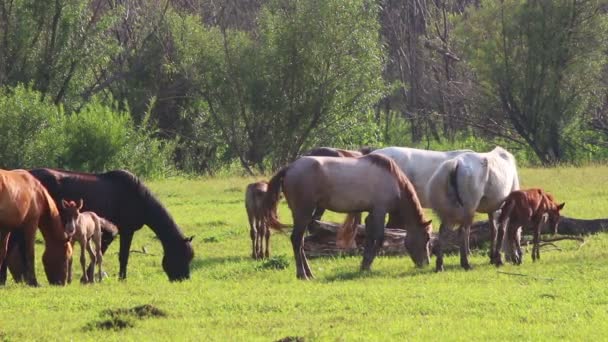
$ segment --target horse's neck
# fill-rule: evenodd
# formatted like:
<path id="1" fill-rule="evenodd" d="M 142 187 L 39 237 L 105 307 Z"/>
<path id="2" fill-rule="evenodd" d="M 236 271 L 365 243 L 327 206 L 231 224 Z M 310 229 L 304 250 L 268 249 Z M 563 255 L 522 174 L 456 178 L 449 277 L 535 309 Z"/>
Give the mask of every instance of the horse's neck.
<path id="1" fill-rule="evenodd" d="M 409 190 L 403 189 L 401 191 L 400 207 L 402 218 L 407 227 L 416 227 L 420 226 L 422 217 L 419 206 L 415 201 L 415 194 L 411 194 Z"/>
<path id="2" fill-rule="evenodd" d="M 160 203 L 156 202 L 154 203 L 149 203 L 149 210 L 147 211 L 151 214 L 146 218 L 148 218 L 144 223 L 153 231 L 164 246 L 179 239 L 183 239 L 185 237 L 180 230 L 177 225 L 168 212 Z"/>

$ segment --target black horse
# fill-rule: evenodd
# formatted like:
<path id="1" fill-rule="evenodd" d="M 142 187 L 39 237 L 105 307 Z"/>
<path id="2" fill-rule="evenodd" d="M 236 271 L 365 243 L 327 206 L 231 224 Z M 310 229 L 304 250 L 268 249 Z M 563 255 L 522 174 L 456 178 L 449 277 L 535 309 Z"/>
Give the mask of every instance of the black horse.
<path id="1" fill-rule="evenodd" d="M 146 225 L 152 229 L 162 244 L 164 251 L 162 266 L 171 281 L 188 279 L 190 275 L 189 265 L 194 256 L 194 252 L 191 244 L 192 237 L 186 238 L 169 213 L 140 180 L 128 171 L 117 170 L 99 174 L 83 173 L 43 168 L 28 171 L 44 185 L 59 207 L 62 199 L 83 200 L 84 204 L 83 211 L 92 211 L 112 222 L 119 228 L 120 240 L 119 258 L 120 266 L 119 279 L 126 279 L 129 252 L 134 232 Z M 102 250 L 104 254 L 114 237 L 104 231 L 102 241 Z M 86 272 L 92 276 L 93 269 L 91 264 Z M 18 243 L 11 240 L 11 244 Z"/>

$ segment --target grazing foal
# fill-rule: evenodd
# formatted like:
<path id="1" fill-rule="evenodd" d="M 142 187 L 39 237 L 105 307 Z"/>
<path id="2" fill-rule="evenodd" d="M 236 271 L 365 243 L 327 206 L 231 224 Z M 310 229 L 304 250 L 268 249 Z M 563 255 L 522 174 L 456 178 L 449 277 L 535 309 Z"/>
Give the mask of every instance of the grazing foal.
<path id="1" fill-rule="evenodd" d="M 556 204 L 552 195 L 538 188 L 532 189 L 513 191 L 506 199 L 501 213 L 499 217 L 499 223 L 506 242 L 506 251 L 513 256 L 513 263 L 520 264 L 522 263 L 521 237 L 522 229 L 532 230 L 533 236 L 533 242 L 532 259 L 535 261 L 540 258 L 540 244 L 541 227 L 546 221 L 551 229 L 553 234 L 557 233 L 557 228 L 560 217 L 560 211 L 566 203 Z M 501 237 L 499 233 L 497 244 L 500 247 Z"/>
<path id="2" fill-rule="evenodd" d="M 267 191 L 268 183 L 264 181 L 261 181 L 249 184 L 246 189 L 245 203 L 250 227 L 250 235 L 252 243 L 252 258 L 256 259 L 267 258 L 269 257 L 269 245 L 270 231 L 269 227 L 266 223 L 263 212 L 263 201 Z M 265 251 L 263 242 L 265 238 Z"/>
<path id="3" fill-rule="evenodd" d="M 101 246 L 102 230 L 112 234 L 114 236 L 119 232 L 115 225 L 100 217 L 92 211 L 80 212 L 83 206 L 83 201 L 81 198 L 78 204 L 73 201 L 62 200 L 62 206 L 67 222 L 65 226 L 66 233 L 72 238 L 72 247 L 77 240 L 81 248 L 80 260 L 83 272 L 81 283 L 94 283 L 94 265 L 97 264 L 99 281 L 102 281 L 102 251 Z M 85 246 L 91 258 L 90 268 L 92 273 L 88 274 L 86 268 Z M 69 261 L 68 278 L 68 283 L 71 283 L 72 277 L 72 257 Z M 91 242 L 95 243 L 95 252 L 92 247 Z"/>

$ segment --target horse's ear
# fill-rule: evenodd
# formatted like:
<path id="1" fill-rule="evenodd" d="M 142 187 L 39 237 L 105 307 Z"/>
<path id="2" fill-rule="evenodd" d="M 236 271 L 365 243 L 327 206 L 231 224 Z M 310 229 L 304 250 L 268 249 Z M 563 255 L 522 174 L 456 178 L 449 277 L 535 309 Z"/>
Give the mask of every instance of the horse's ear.
<path id="1" fill-rule="evenodd" d="M 78 210 L 81 210 L 83 206 L 83 201 L 82 197 L 79 201 Z"/>
<path id="2" fill-rule="evenodd" d="M 63 208 L 66 208 L 68 206 L 68 202 L 64 199 L 62 199 L 61 203 Z"/>
<path id="3" fill-rule="evenodd" d="M 433 219 L 429 220 L 422 225 L 427 226 L 431 225 L 432 221 L 432 220 Z"/>
<path id="4" fill-rule="evenodd" d="M 562 210 L 564 208 L 565 204 L 565 202 L 560 204 L 557 206 L 558 211 Z"/>
<path id="5" fill-rule="evenodd" d="M 191 242 L 193 240 L 194 236 L 195 235 L 188 237 L 184 238 L 184 241 L 189 242 Z"/>

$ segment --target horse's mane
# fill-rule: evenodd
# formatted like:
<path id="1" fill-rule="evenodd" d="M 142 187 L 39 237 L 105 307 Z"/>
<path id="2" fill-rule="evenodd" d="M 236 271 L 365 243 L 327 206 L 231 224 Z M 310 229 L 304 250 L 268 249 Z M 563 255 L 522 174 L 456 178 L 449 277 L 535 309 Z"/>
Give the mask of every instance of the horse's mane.
<path id="1" fill-rule="evenodd" d="M 155 222 L 146 223 L 150 228 L 154 230 L 161 241 L 167 236 L 166 233 L 176 233 L 178 237 L 183 239 L 185 236 L 181 231 L 173 219 L 168 211 L 146 186 L 142 183 L 140 179 L 130 172 L 125 170 L 114 170 L 102 174 L 98 174 L 98 178 L 114 181 L 120 183 L 132 193 L 134 193 L 150 209 L 148 213 L 153 217 Z M 160 230 L 150 225 L 156 223 L 168 226 L 172 230 Z"/>
<path id="2" fill-rule="evenodd" d="M 426 221 L 424 215 L 423 209 L 421 205 L 414 187 L 407 177 L 393 160 L 383 155 L 377 154 L 370 154 L 360 157 L 360 159 L 367 159 L 374 165 L 378 166 L 386 170 L 394 176 L 397 181 L 402 193 L 402 201 L 406 201 L 414 206 L 417 221 L 422 224 Z"/>

